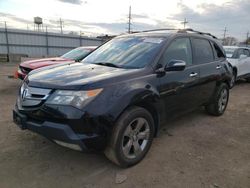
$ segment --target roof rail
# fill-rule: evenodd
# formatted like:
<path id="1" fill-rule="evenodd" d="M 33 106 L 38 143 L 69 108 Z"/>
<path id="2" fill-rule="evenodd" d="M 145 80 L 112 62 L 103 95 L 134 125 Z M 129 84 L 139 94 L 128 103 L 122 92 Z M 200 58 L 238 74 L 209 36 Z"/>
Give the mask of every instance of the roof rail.
<path id="1" fill-rule="evenodd" d="M 167 28 L 163 28 L 161 29 L 154 29 L 150 30 L 136 31 L 130 32 L 133 33 L 140 33 L 147 32 L 162 31 L 172 31 L 170 30 L 175 31 L 177 31 L 179 33 L 184 33 L 191 32 L 203 35 L 207 35 L 215 39 L 219 39 L 217 37 L 209 33 L 207 33 L 191 29 L 192 28 L 182 29 Z"/>
<path id="2" fill-rule="evenodd" d="M 178 31 L 179 33 L 184 32 L 191 32 L 203 35 L 207 35 L 215 39 L 219 39 L 217 37 L 209 33 L 202 32 L 200 31 L 194 30 L 190 28 L 186 28 L 188 29 L 182 29 Z"/>
<path id="3" fill-rule="evenodd" d="M 180 29 L 168 28 L 163 28 L 159 29 L 155 29 L 149 30 L 137 31 L 133 31 L 130 33 L 138 33 L 147 32 L 160 31 L 167 31 L 174 30 L 178 30 Z"/>

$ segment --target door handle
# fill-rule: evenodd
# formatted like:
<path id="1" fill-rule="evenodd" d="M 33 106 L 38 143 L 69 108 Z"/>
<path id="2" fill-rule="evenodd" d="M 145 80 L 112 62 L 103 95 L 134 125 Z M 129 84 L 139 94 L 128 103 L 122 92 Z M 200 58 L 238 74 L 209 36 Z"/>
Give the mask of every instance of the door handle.
<path id="1" fill-rule="evenodd" d="M 216 68 L 217 69 L 221 69 L 223 67 L 221 65 L 217 65 Z"/>
<path id="2" fill-rule="evenodd" d="M 195 77 L 199 74 L 197 73 L 192 73 L 188 76 L 193 77 Z"/>

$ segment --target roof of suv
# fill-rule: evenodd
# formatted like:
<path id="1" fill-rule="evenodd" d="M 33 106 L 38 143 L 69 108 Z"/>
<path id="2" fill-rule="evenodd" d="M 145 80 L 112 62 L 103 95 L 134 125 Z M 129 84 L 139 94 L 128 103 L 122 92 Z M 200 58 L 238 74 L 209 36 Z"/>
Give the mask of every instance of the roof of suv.
<path id="1" fill-rule="evenodd" d="M 209 33 L 202 32 L 191 29 L 156 29 L 154 30 L 150 30 L 134 32 L 132 34 L 122 35 L 124 36 L 128 36 L 132 35 L 137 36 L 146 36 L 163 37 L 168 37 L 179 34 L 181 35 L 185 35 L 194 36 L 203 37 L 211 40 L 218 40 L 217 37 L 214 36 Z"/>

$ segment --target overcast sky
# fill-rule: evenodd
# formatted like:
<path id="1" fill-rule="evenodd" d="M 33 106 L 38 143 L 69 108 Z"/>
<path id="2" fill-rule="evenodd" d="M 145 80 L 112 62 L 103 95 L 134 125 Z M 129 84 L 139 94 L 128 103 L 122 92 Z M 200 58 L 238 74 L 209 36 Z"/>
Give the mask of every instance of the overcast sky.
<path id="1" fill-rule="evenodd" d="M 247 31 L 250 30 L 250 0 L 172 0 L 155 0 L 151 1 L 141 0 L 0 0 L 0 26 L 2 28 L 5 20 L 9 26 L 26 29 L 33 29 L 33 17 L 38 16 L 42 17 L 44 22 L 44 26 L 47 25 L 50 31 L 55 30 L 59 30 L 59 17 L 64 21 L 64 30 L 88 33 L 101 34 L 118 34 L 126 32 L 127 26 L 127 21 L 129 5 L 132 5 L 132 30 L 141 30 L 157 28 L 183 28 L 182 22 L 186 17 L 189 22 L 187 26 L 201 31 L 210 32 L 220 38 L 223 36 L 223 30 L 226 26 L 228 30 L 227 36 L 233 36 L 241 40 L 245 39 Z"/>

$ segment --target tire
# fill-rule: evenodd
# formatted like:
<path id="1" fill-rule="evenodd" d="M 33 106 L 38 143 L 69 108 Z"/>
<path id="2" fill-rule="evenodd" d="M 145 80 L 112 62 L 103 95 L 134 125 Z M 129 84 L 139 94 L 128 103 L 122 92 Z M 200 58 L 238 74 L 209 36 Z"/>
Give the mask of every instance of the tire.
<path id="1" fill-rule="evenodd" d="M 227 84 L 223 83 L 217 87 L 217 88 L 212 99 L 212 101 L 209 105 L 205 106 L 206 111 L 211 115 L 218 116 L 222 115 L 226 109 L 228 103 L 229 95 L 229 88 Z"/>
<path id="2" fill-rule="evenodd" d="M 236 71 L 234 70 L 233 72 L 233 76 L 230 82 L 230 89 L 234 87 L 235 83 L 236 83 L 237 75 Z"/>
<path id="3" fill-rule="evenodd" d="M 246 81 L 250 83 L 250 77 L 249 77 L 245 79 L 247 80 Z"/>
<path id="4" fill-rule="evenodd" d="M 112 132 L 111 137 L 106 148 L 104 152 L 107 158 L 118 165 L 122 167 L 127 167 L 132 166 L 140 162 L 144 158 L 148 151 L 152 143 L 154 135 L 154 122 L 152 116 L 146 109 L 139 107 L 134 106 L 127 109 L 123 113 L 116 122 Z"/>

